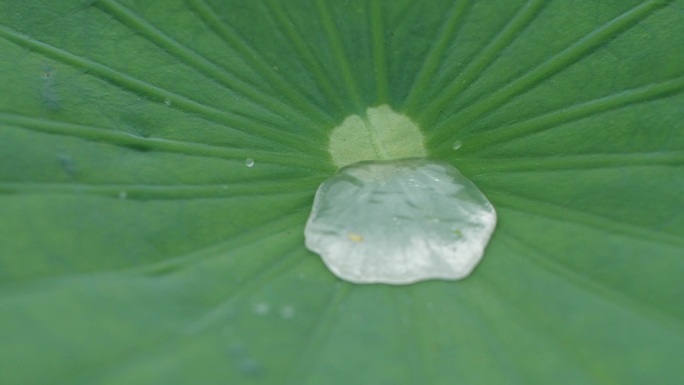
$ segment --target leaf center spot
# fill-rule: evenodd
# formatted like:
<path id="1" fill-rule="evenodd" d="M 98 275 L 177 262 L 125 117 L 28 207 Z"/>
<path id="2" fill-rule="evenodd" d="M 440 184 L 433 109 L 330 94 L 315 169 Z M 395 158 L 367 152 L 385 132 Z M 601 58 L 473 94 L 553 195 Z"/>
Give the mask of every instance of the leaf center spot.
<path id="1" fill-rule="evenodd" d="M 364 116 L 350 115 L 338 126 L 331 131 L 328 149 L 335 165 L 340 168 L 350 164 L 362 161 L 385 160 L 393 160 L 407 158 L 418 158 L 427 157 L 428 153 L 425 147 L 423 134 L 417 124 L 408 117 L 393 110 L 387 105 L 368 108 Z"/>

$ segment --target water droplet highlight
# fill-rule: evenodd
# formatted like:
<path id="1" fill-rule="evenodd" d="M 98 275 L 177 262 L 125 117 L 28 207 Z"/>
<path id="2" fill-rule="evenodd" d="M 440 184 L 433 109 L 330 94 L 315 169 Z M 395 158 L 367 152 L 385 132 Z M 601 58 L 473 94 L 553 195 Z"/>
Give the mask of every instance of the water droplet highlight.
<path id="1" fill-rule="evenodd" d="M 280 316 L 285 319 L 289 319 L 293 318 L 296 312 L 295 308 L 294 307 L 289 305 L 284 305 L 280 310 Z"/>
<path id="2" fill-rule="evenodd" d="M 255 162 L 252 158 L 247 158 L 245 162 L 246 166 L 251 168 L 252 167 L 254 166 Z"/>
<path id="3" fill-rule="evenodd" d="M 239 360 L 238 364 L 239 370 L 245 374 L 252 375 L 256 375 L 260 373 L 262 369 L 260 364 L 256 361 L 250 357 L 246 357 Z"/>
<path id="4" fill-rule="evenodd" d="M 460 141 L 455 141 L 452 146 L 453 150 L 457 150 L 462 146 L 462 142 Z"/>
<path id="5" fill-rule="evenodd" d="M 496 224 L 496 214 L 492 205 L 477 187 L 451 165 L 424 159 L 408 159 L 395 161 L 356 163 L 341 169 L 319 187 L 305 230 L 306 247 L 319 254 L 330 270 L 341 279 L 356 283 L 407 284 L 430 279 L 461 279 L 469 275 L 481 259 Z"/>
<path id="6" fill-rule="evenodd" d="M 270 311 L 270 306 L 266 303 L 258 303 L 253 306 L 253 310 L 255 314 L 261 315 L 265 315 L 269 313 Z"/>

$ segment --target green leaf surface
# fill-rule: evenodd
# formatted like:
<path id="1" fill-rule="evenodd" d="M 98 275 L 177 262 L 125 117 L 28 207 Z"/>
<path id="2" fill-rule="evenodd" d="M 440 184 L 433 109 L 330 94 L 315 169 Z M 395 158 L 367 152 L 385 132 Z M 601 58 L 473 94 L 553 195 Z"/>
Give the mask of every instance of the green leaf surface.
<path id="1" fill-rule="evenodd" d="M 679 383 L 684 374 L 681 357 L 684 346 L 684 22 L 684 0 L 530 1 L 291 0 L 283 1 L 156 0 L 0 1 L 0 383 L 5 384 L 614 384 Z M 453 164 L 482 190 L 498 210 L 499 223 L 483 260 L 471 277 L 459 282 L 433 281 L 408 286 L 356 285 L 336 280 L 316 255 L 305 250 L 302 232 L 317 186 L 336 171 L 328 149 L 329 133 L 348 117 L 385 103 L 421 127 L 429 157 Z"/>

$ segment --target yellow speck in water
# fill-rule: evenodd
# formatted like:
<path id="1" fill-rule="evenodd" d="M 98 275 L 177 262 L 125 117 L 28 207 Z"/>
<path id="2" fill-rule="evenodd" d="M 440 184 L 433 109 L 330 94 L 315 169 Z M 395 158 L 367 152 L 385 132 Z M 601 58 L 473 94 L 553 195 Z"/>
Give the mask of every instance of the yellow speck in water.
<path id="1" fill-rule="evenodd" d="M 348 238 L 352 241 L 356 243 L 362 243 L 364 240 L 363 236 L 359 234 L 351 232 L 348 233 Z"/>

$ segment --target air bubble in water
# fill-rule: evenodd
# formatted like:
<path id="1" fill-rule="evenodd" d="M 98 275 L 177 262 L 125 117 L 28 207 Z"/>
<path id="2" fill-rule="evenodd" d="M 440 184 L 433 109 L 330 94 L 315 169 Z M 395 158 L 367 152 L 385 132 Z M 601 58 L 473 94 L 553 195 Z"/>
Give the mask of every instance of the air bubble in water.
<path id="1" fill-rule="evenodd" d="M 350 282 L 366 283 L 406 284 L 429 279 L 460 279 L 469 275 L 481 259 L 496 224 L 496 214 L 494 208 L 480 190 L 451 165 L 423 159 L 410 159 L 397 161 L 359 162 L 343 168 L 319 187 L 305 230 L 306 247 L 319 254 L 330 270 L 339 277 Z"/>

